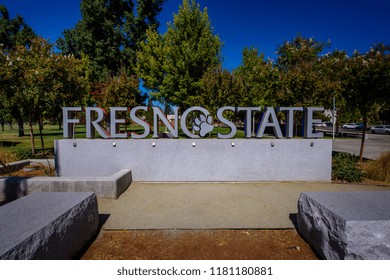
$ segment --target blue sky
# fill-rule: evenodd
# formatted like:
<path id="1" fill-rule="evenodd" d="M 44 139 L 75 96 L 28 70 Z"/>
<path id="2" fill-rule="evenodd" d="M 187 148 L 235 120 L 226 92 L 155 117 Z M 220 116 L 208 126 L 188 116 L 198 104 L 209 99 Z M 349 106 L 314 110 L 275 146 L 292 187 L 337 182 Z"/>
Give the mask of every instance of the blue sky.
<path id="1" fill-rule="evenodd" d="M 356 49 L 362 52 L 367 51 L 373 43 L 379 42 L 390 43 L 390 0 L 360 0 L 348 1 L 338 0 L 318 1 L 300 0 L 296 1 L 278 0 L 263 1 L 259 0 L 197 0 L 202 9 L 207 7 L 214 33 L 219 35 L 224 44 L 222 53 L 224 58 L 224 67 L 230 70 L 240 65 L 242 50 L 246 47 L 255 47 L 264 53 L 266 57 L 276 58 L 275 50 L 286 40 L 290 40 L 299 33 L 306 37 L 313 37 L 321 41 L 331 41 L 331 47 L 328 51 L 335 48 L 345 50 L 350 54 Z M 16 14 L 20 14 L 36 33 L 54 42 L 65 28 L 72 28 L 80 18 L 79 0 L 0 0 L 1 4 L 5 5 L 13 18 Z M 167 0 L 159 17 L 161 25 L 160 32 L 164 32 L 166 28 L 166 22 L 173 21 L 173 13 L 177 13 L 182 0 Z"/>

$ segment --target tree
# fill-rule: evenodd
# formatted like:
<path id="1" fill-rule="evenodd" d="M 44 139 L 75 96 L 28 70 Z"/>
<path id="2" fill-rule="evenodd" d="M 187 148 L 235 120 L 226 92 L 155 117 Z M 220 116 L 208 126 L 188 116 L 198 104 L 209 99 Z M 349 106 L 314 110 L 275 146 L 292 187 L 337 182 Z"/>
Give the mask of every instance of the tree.
<path id="1" fill-rule="evenodd" d="M 62 118 L 62 107 L 83 106 L 87 104 L 86 100 L 89 92 L 88 71 L 88 62 L 86 58 L 78 59 L 71 55 L 64 55 L 56 53 L 52 53 L 50 59 L 52 64 L 51 66 L 54 70 L 52 73 L 52 82 L 47 102 L 48 102 L 43 114 L 49 118 L 56 120 L 59 126 L 61 130 Z"/>
<path id="2" fill-rule="evenodd" d="M 103 86 L 101 92 L 103 100 L 102 104 L 104 108 L 115 107 L 134 107 L 138 105 L 143 103 L 145 100 L 144 96 L 140 94 L 139 89 L 139 83 L 138 79 L 134 76 L 127 76 L 125 72 L 116 77 L 108 78 L 107 82 Z"/>
<path id="3" fill-rule="evenodd" d="M 202 78 L 202 88 L 203 94 L 199 97 L 198 104 L 203 107 L 207 109 L 211 114 L 215 116 L 217 112 L 217 108 L 219 108 L 227 105 L 236 107 L 241 106 L 245 106 L 243 103 L 244 96 L 246 96 L 248 92 L 244 92 L 244 82 L 241 76 L 238 76 L 221 67 L 217 68 L 211 68 L 206 72 Z"/>
<path id="4" fill-rule="evenodd" d="M 349 78 L 347 82 L 348 89 L 345 93 L 345 97 L 347 101 L 348 106 L 355 108 L 360 112 L 363 120 L 363 132 L 360 153 L 360 162 L 363 158 L 365 137 L 365 132 L 368 120 L 375 118 L 378 114 L 381 107 L 387 108 L 389 105 L 390 83 L 390 46 L 379 44 L 370 49 L 370 50 L 363 55 L 356 51 L 348 62 L 348 70 Z"/>
<path id="5" fill-rule="evenodd" d="M 317 106 L 321 105 L 328 109 L 332 109 L 332 99 L 334 91 L 335 82 L 330 79 L 331 76 L 325 74 L 332 68 L 325 68 L 329 63 L 325 65 L 322 60 L 323 58 L 320 54 L 329 43 L 319 42 L 312 38 L 305 38 L 298 34 L 291 42 L 287 41 L 279 47 L 277 53 L 279 54 L 276 65 L 280 71 L 280 89 L 278 92 L 278 102 L 280 105 L 297 106 Z"/>
<path id="6" fill-rule="evenodd" d="M 109 76 L 119 75 L 124 70 L 131 72 L 135 65 L 135 54 L 139 45 L 139 41 L 145 40 L 145 32 L 150 27 L 154 29 L 158 27 L 157 15 L 161 11 L 164 0 L 137 0 L 136 8 L 132 0 L 81 0 L 81 12 L 82 18 L 73 29 L 63 31 L 63 38 L 57 39 L 57 45 L 63 54 L 76 56 L 77 59 L 83 56 L 88 56 L 92 71 L 91 79 L 96 82 L 103 81 Z"/>
<path id="7" fill-rule="evenodd" d="M 2 46 L 4 51 L 8 51 L 14 48 L 19 45 L 29 45 L 36 36 L 32 29 L 25 23 L 23 17 L 17 15 L 14 19 L 10 19 L 8 11 L 6 7 L 0 4 L 0 43 L 4 46 Z"/>
<path id="8" fill-rule="evenodd" d="M 245 92 L 242 97 L 241 106 L 256 106 L 260 107 L 271 106 L 276 106 L 276 97 L 275 93 L 277 92 L 279 76 L 279 72 L 277 68 L 273 66 L 273 62 L 270 60 L 265 60 L 263 52 L 260 55 L 258 50 L 254 48 L 245 48 L 242 55 L 243 59 L 242 65 L 239 66 L 234 72 L 236 76 L 240 76 L 243 81 L 243 84 L 245 88 Z"/>
<path id="9" fill-rule="evenodd" d="M 347 69 L 348 69 L 347 65 L 349 58 L 345 51 L 337 49 L 322 56 L 319 61 L 318 70 L 324 82 L 326 82 L 327 87 L 326 88 L 327 92 L 320 96 L 323 106 L 327 109 L 333 110 L 333 98 L 335 101 L 335 113 L 336 121 L 335 126 L 337 135 L 339 132 L 340 121 L 351 118 L 354 113 L 354 109 L 349 107 L 344 96 L 348 88 L 347 82 L 349 77 Z"/>
<path id="10" fill-rule="evenodd" d="M 182 110 L 195 104 L 202 94 L 202 78 L 208 69 L 216 67 L 221 64 L 221 43 L 219 37 L 213 34 L 213 32 L 206 8 L 200 12 L 200 5 L 193 0 L 184 0 L 177 13 L 174 17 L 173 24 L 169 23 L 168 28 L 166 33 L 162 35 L 157 34 L 157 32 L 152 30 L 148 30 L 146 42 L 141 43 L 140 51 L 137 54 L 137 74 L 143 81 L 144 86 L 153 92 L 157 98 L 164 100 L 166 103 L 179 106 Z"/>
<path id="11" fill-rule="evenodd" d="M 42 115 L 52 107 L 59 111 L 60 101 L 71 97 L 73 99 L 80 98 L 83 93 L 82 89 L 85 84 L 83 76 L 83 69 L 75 59 L 71 57 L 65 57 L 53 53 L 52 46 L 41 38 L 36 38 L 32 42 L 30 47 L 20 45 L 6 54 L 2 51 L 0 69 L 1 80 L 0 95 L 7 100 L 7 106 L 11 108 L 18 108 L 28 117 L 32 154 L 34 155 L 36 151 L 35 146 L 33 126 L 34 121 L 38 120 L 41 125 L 42 121 Z M 42 134 L 42 126 L 40 125 L 41 146 L 44 153 L 44 144 Z"/>
<path id="12" fill-rule="evenodd" d="M 286 41 L 282 45 L 278 47 L 277 52 L 278 56 L 276 65 L 283 71 L 285 72 L 290 69 L 298 67 L 299 68 L 303 63 L 312 62 L 316 60 L 321 52 L 325 49 L 323 48 L 330 46 L 330 42 L 325 43 L 318 41 L 311 37 L 310 38 L 306 38 L 299 34 L 290 42 Z"/>
<path id="13" fill-rule="evenodd" d="M 6 7 L 0 4 L 0 38 L 1 52 L 3 55 L 3 59 L 9 59 L 8 54 L 11 50 L 13 50 L 18 46 L 29 46 L 33 40 L 36 36 L 32 29 L 25 23 L 22 17 L 18 15 L 13 19 L 10 18 L 8 11 Z M 12 106 L 3 106 L 8 103 L 5 99 L 3 105 L 0 109 L 8 111 L 0 113 L 3 115 L 10 113 L 17 121 L 19 129 L 19 137 L 24 136 L 23 119 L 23 113 L 20 109 L 16 104 Z"/>

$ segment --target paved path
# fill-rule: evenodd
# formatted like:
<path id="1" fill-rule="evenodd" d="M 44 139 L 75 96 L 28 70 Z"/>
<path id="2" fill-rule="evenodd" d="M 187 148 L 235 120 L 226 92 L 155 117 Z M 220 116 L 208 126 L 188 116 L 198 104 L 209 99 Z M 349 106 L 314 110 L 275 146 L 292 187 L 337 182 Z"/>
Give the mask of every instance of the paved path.
<path id="1" fill-rule="evenodd" d="M 250 228 L 294 228 L 290 215 L 297 213 L 297 202 L 301 192 L 310 191 L 355 191 L 390 190 L 390 188 L 375 186 L 345 184 L 284 182 L 260 183 L 149 183 L 133 182 L 126 192 L 122 194 L 118 200 L 99 200 L 99 214 L 109 214 L 109 216 L 102 229 L 227 229 Z"/>

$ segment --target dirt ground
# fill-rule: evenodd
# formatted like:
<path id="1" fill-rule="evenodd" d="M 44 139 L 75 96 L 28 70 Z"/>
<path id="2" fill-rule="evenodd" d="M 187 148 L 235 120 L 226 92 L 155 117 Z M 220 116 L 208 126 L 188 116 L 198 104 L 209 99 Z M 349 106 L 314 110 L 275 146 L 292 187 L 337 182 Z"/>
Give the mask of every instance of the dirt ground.
<path id="1" fill-rule="evenodd" d="M 110 231 L 102 230 L 97 238 L 82 254 L 80 259 L 85 260 L 314 260 L 319 259 L 310 247 L 300 236 L 295 229 L 285 229 L 283 230 L 138 230 Z"/>

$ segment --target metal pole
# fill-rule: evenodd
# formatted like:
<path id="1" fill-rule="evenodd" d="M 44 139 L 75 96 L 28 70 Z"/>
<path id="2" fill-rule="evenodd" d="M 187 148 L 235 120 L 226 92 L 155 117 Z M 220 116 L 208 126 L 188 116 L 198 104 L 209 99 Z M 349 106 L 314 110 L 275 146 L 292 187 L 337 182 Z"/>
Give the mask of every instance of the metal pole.
<path id="1" fill-rule="evenodd" d="M 335 96 L 333 96 L 333 103 L 332 118 L 332 123 L 333 121 L 332 130 L 332 138 L 334 141 L 335 137 Z"/>

